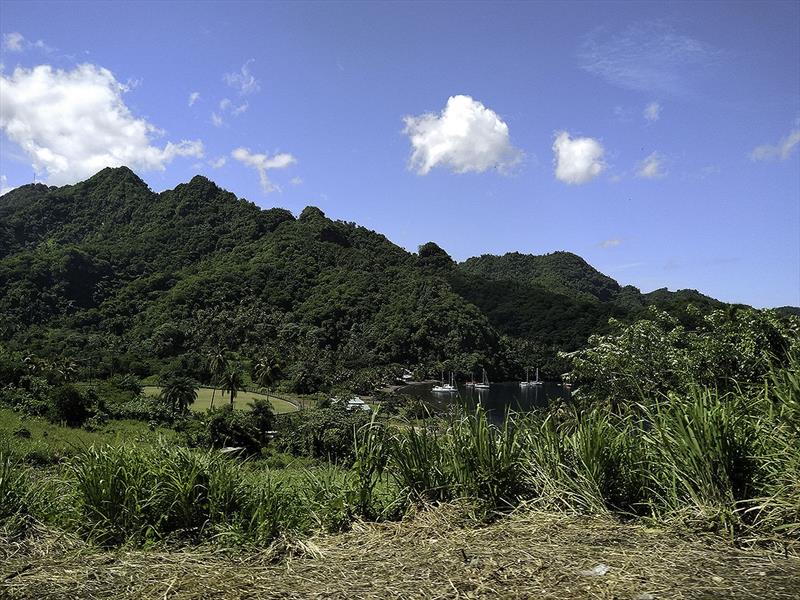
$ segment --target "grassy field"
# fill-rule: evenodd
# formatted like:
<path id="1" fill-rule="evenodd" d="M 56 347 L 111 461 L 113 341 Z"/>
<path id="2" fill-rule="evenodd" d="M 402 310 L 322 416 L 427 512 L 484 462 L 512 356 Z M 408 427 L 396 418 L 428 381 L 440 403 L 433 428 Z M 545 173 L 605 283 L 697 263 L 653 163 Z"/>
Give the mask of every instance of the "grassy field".
<path id="1" fill-rule="evenodd" d="M 210 388 L 199 388 L 197 400 L 191 407 L 192 410 L 198 412 L 204 412 L 210 408 L 213 390 Z M 235 407 L 239 409 L 249 410 L 249 403 L 256 399 L 267 399 L 267 395 L 246 391 L 242 391 L 237 394 L 235 402 Z M 290 402 L 281 399 L 271 395 L 269 399 L 275 413 L 280 414 L 294 412 L 298 410 L 296 406 Z M 218 388 L 214 397 L 214 403 L 215 407 L 219 407 L 230 402 L 229 395 L 223 395 Z M 144 391 L 147 395 L 154 396 L 158 396 L 161 391 L 161 387 L 155 386 L 145 386 Z"/>
<path id="2" fill-rule="evenodd" d="M 173 429 L 160 426 L 152 430 L 146 422 L 131 420 L 112 420 L 92 431 L 81 428 L 71 428 L 52 423 L 43 418 L 27 416 L 4 407 L 0 407 L 0 451 L 24 462 L 35 464 L 48 464 L 57 462 L 63 458 L 73 456 L 93 445 L 132 443 L 147 446 L 162 441 L 172 441 L 178 436 Z M 25 431 L 29 432 L 29 438 L 19 434 Z"/>

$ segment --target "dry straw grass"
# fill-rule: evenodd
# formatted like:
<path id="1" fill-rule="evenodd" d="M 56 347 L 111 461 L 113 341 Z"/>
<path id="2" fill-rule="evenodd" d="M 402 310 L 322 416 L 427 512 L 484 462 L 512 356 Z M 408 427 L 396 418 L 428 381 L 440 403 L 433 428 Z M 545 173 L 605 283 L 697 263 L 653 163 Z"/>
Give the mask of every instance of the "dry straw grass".
<path id="1" fill-rule="evenodd" d="M 559 515 L 526 510 L 484 526 L 466 521 L 463 506 L 425 510 L 399 523 L 359 524 L 347 534 L 320 537 L 300 545 L 277 541 L 269 551 L 256 554 L 227 553 L 200 548 L 180 551 L 133 551 L 101 552 L 68 540 L 20 546 L 4 545 L 0 551 L 0 597 L 12 599 L 104 598 L 127 599 L 147 598 L 191 600 L 263 598 L 445 598 L 618 599 L 641 600 L 682 599 L 795 599 L 800 597 L 800 559 L 796 555 L 736 549 L 714 536 L 684 535 L 666 530 L 619 523 L 606 518 Z M 605 575 L 588 574 L 600 564 L 610 567 Z M 46 531 L 35 537 L 47 539 Z"/>

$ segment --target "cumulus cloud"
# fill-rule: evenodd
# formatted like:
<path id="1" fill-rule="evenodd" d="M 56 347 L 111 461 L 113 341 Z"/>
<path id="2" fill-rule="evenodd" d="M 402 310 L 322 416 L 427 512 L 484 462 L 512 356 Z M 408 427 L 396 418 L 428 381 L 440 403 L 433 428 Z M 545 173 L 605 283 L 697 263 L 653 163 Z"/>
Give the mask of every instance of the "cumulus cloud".
<path id="1" fill-rule="evenodd" d="M 200 93 L 195 91 L 195 92 L 190 93 L 188 100 L 188 106 L 190 107 L 194 105 L 199 99 L 200 97 Z"/>
<path id="2" fill-rule="evenodd" d="M 562 131 L 557 134 L 552 147 L 554 152 L 555 174 L 556 178 L 568 184 L 584 184 L 597 176 L 604 170 L 606 165 L 603 160 L 604 152 L 603 146 L 595 139 L 586 137 L 572 138 L 568 132 Z"/>
<path id="3" fill-rule="evenodd" d="M 599 245 L 602 248 L 610 248 L 619 246 L 621 244 L 621 240 L 616 238 L 612 239 L 610 239 L 602 241 Z"/>
<path id="4" fill-rule="evenodd" d="M 260 82 L 254 77 L 250 71 L 250 64 L 254 62 L 254 59 L 250 59 L 242 66 L 238 72 L 227 73 L 223 76 L 223 80 L 231 87 L 237 90 L 240 95 L 247 95 L 260 91 Z"/>
<path id="5" fill-rule="evenodd" d="M 234 150 L 231 155 L 236 160 L 251 168 L 255 169 L 258 173 L 262 190 L 265 194 L 281 190 L 270 181 L 267 175 L 267 171 L 273 169 L 282 169 L 296 163 L 296 159 L 290 154 L 286 153 L 280 153 L 271 157 L 265 154 L 258 154 L 251 153 L 249 149 L 241 147 Z"/>
<path id="6" fill-rule="evenodd" d="M 794 149 L 800 142 L 800 128 L 792 130 L 787 136 L 783 138 L 775 145 L 766 144 L 758 146 L 751 152 L 750 157 L 752 161 L 777 159 L 784 160 L 788 159 Z"/>
<path id="7" fill-rule="evenodd" d="M 21 52 L 24 48 L 24 36 L 16 31 L 3 35 L 3 43 L 2 45 L 3 49 L 13 52 Z"/>
<path id="8" fill-rule="evenodd" d="M 508 127 L 495 112 L 469 96 L 457 95 L 449 98 L 446 107 L 440 114 L 428 113 L 417 116 L 404 117 L 405 128 L 404 133 L 408 135 L 412 145 L 410 167 L 425 176 L 434 167 L 441 166 L 457 173 L 482 172 L 492 168 L 505 172 L 521 159 L 522 153 L 511 144 Z"/>
<path id="9" fill-rule="evenodd" d="M 220 168 L 226 164 L 227 160 L 225 156 L 222 156 L 218 158 L 213 160 L 209 160 L 208 163 L 212 168 L 216 169 Z"/>
<path id="10" fill-rule="evenodd" d="M 638 164 L 637 169 L 637 176 L 643 178 L 659 178 L 665 175 L 663 168 L 663 159 L 657 152 L 653 152 Z"/>
<path id="11" fill-rule="evenodd" d="M 643 112 L 644 117 L 647 121 L 652 122 L 658 121 L 660 119 L 661 105 L 657 102 L 650 102 L 645 108 Z"/>
<path id="12" fill-rule="evenodd" d="M 198 140 L 185 140 L 178 143 L 169 142 L 163 147 L 154 146 L 151 139 L 164 133 L 144 119 L 135 117 L 123 101 L 124 85 L 119 83 L 109 70 L 90 64 L 82 64 L 69 71 L 57 70 L 46 64 L 29 69 L 18 68 L 9 76 L 0 73 L 0 129 L 29 156 L 35 169 L 47 173 L 49 184 L 71 183 L 84 178 L 105 167 L 126 165 L 140 170 L 164 170 L 166 165 L 178 156 L 203 157 L 203 144 Z"/>

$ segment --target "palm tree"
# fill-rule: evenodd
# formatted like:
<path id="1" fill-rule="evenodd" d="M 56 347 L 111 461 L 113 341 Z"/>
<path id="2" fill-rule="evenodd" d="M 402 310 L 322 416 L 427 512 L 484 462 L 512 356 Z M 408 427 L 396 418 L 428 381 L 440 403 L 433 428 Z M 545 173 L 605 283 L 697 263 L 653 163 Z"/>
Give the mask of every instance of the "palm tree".
<path id="1" fill-rule="evenodd" d="M 228 363 L 225 348 L 224 350 L 221 346 L 209 353 L 209 367 L 212 377 L 212 383 L 214 386 L 212 389 L 212 395 L 210 407 L 213 409 L 216 389 L 216 384 L 219 383 L 223 374 L 227 370 Z"/>
<path id="2" fill-rule="evenodd" d="M 243 388 L 244 382 L 243 374 L 240 365 L 236 364 L 230 364 L 222 375 L 220 383 L 221 385 L 223 395 L 226 393 L 230 393 L 230 397 L 231 407 L 233 407 L 234 401 L 239 391 Z"/>
<path id="3" fill-rule="evenodd" d="M 267 389 L 267 398 L 272 388 L 280 373 L 280 367 L 276 359 L 272 356 L 265 356 L 258 360 L 254 368 L 255 382 L 262 388 Z"/>
<path id="4" fill-rule="evenodd" d="M 184 414 L 187 410 L 189 405 L 194 403 L 197 397 L 197 383 L 189 377 L 173 375 L 165 381 L 160 394 L 160 398 L 169 406 L 171 407 L 173 416 L 177 413 Z"/>

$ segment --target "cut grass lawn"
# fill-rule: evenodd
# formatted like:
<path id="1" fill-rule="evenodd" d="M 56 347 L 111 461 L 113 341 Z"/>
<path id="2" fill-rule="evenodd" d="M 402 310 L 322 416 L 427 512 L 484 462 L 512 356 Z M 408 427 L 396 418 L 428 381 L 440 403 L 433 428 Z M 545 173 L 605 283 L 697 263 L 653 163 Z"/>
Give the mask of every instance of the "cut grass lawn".
<path id="1" fill-rule="evenodd" d="M 189 550 L 103 552 L 67 538 L 51 540 L 47 536 L 0 545 L 0 597 L 19 600 L 75 598 L 112 599 L 169 598 L 173 600 L 241 600 L 252 598 L 335 598 L 346 599 L 423 598 L 516 598 L 554 600 L 596 599 L 609 600 L 726 599 L 793 600 L 800 597 L 800 559 L 789 554 L 737 549 L 720 538 L 621 523 L 606 517 L 581 517 L 526 510 L 484 526 L 465 519 L 459 508 L 427 510 L 396 524 L 357 524 L 350 533 L 319 537 L 300 544 L 283 539 L 264 553 L 224 552 L 203 547 Z"/>
<path id="2" fill-rule="evenodd" d="M 249 410 L 250 408 L 249 403 L 256 399 L 269 399 L 275 413 L 280 414 L 294 412 L 298 410 L 297 406 L 283 399 L 270 395 L 269 398 L 265 394 L 261 394 L 248 391 L 239 391 L 234 404 L 235 408 Z M 198 396 L 196 400 L 190 407 L 194 412 L 204 412 L 210 408 L 213 391 L 212 389 L 203 387 L 198 389 Z M 226 393 L 224 396 L 218 388 L 214 397 L 214 404 L 216 408 L 230 403 L 230 398 Z M 158 396 L 161 391 L 161 387 L 157 386 L 144 386 L 144 393 L 151 396 Z"/>

